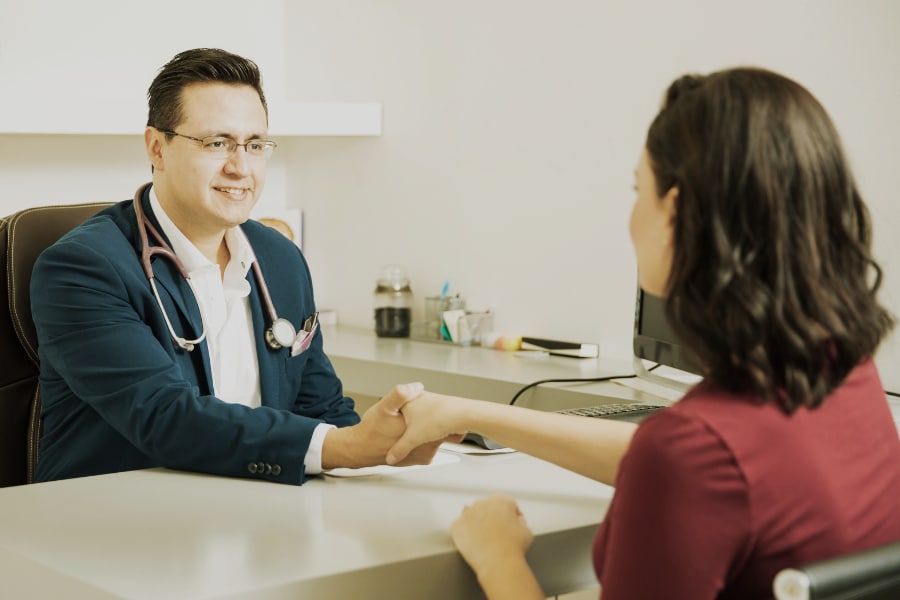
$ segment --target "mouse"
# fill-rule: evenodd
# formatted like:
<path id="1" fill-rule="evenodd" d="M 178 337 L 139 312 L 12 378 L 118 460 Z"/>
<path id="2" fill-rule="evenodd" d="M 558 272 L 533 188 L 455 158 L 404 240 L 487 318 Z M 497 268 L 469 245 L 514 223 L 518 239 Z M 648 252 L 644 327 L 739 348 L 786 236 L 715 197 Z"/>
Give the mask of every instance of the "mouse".
<path id="1" fill-rule="evenodd" d="M 472 432 L 468 432 L 462 441 L 466 442 L 473 443 L 485 449 L 490 450 L 505 448 L 505 446 L 485 436 Z"/>

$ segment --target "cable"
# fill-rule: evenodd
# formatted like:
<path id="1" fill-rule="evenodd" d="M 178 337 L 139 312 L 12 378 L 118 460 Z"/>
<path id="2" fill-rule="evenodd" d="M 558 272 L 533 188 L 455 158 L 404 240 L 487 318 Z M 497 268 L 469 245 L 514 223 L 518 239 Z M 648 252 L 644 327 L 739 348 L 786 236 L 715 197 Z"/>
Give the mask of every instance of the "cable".
<path id="1" fill-rule="evenodd" d="M 619 379 L 624 379 L 637 378 L 636 374 L 609 376 L 594 378 L 575 378 L 553 379 L 547 379 L 535 381 L 524 386 L 515 394 L 509 402 L 509 405 L 514 405 L 520 396 L 525 392 L 530 389 L 546 383 L 561 383 L 584 382 L 598 382 L 609 381 Z M 885 390 L 886 395 L 900 398 L 900 392 Z M 648 372 L 657 369 L 662 364 L 658 363 L 647 369 Z"/>
<path id="2" fill-rule="evenodd" d="M 508 405 L 514 405 L 519 397 L 526 391 L 530 389 L 546 383 L 560 383 L 583 382 L 599 382 L 623 379 L 636 378 L 637 374 L 622 375 L 608 376 L 593 378 L 573 378 L 551 379 L 538 380 L 528 384 L 517 391 L 510 401 Z M 659 367 L 661 363 L 658 363 L 646 370 L 651 371 Z"/>

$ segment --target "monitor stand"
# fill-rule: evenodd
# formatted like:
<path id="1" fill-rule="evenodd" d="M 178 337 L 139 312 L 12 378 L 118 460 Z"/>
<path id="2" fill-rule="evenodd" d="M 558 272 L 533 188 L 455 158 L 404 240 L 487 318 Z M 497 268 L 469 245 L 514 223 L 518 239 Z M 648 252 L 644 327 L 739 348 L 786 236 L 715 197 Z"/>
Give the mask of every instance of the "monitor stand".
<path id="1" fill-rule="evenodd" d="M 661 366 L 663 372 L 659 373 L 647 369 L 644 363 L 645 361 L 637 356 L 633 356 L 633 365 L 634 371 L 638 379 L 682 392 L 685 392 L 698 381 L 702 378 L 690 373 L 669 367 Z"/>

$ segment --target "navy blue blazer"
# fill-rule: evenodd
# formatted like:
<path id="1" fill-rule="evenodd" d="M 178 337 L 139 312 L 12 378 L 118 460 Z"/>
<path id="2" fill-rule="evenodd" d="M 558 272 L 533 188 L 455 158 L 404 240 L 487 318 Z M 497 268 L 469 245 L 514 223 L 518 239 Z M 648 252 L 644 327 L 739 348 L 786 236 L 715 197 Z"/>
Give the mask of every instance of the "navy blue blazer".
<path id="1" fill-rule="evenodd" d="M 161 467 L 298 484 L 305 482 L 304 459 L 314 427 L 323 422 L 345 427 L 360 420 L 324 352 L 320 329 L 306 352 L 292 358 L 290 348 L 270 349 L 263 336 L 270 323 L 252 270 L 248 272 L 251 309 L 260 374 L 261 408 L 226 403 L 215 396 L 206 341 L 190 352 L 180 349 L 173 341 L 140 263 L 140 240 L 132 201 L 124 201 L 100 212 L 43 252 L 36 263 L 31 282 L 32 311 L 39 342 L 43 429 L 35 480 L 42 481 L 153 467 Z M 315 310 L 310 271 L 299 249 L 280 233 L 253 220 L 241 225 L 254 250 L 279 316 L 300 327 Z M 159 292 L 176 333 L 191 340 L 201 332 L 200 313 L 192 292 L 171 261 L 156 255 L 151 260 Z M 142 207 L 159 230 L 145 189 Z"/>

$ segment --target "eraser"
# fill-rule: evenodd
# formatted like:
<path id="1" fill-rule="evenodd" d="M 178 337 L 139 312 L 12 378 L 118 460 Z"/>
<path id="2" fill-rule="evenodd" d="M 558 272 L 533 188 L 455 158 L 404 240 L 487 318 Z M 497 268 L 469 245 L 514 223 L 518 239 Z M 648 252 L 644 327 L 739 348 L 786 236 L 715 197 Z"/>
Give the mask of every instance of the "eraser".
<path id="1" fill-rule="evenodd" d="M 510 351 L 517 351 L 521 349 L 522 340 L 521 336 L 517 336 L 500 334 L 492 334 L 482 341 L 482 346 L 492 347 L 499 350 Z"/>

